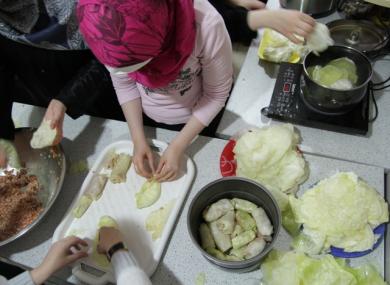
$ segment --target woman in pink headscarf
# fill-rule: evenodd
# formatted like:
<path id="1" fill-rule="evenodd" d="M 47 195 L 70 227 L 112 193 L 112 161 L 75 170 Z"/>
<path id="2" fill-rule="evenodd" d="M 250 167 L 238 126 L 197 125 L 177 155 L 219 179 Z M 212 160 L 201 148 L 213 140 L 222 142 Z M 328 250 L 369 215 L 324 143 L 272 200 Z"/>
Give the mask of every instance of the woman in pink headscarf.
<path id="1" fill-rule="evenodd" d="M 160 181 L 168 181 L 176 178 L 179 171 L 179 162 L 186 148 L 203 129 L 210 124 L 223 107 L 229 95 L 232 83 L 232 51 L 229 37 L 222 19 L 216 10 L 205 0 L 79 0 L 78 15 L 81 32 L 93 53 L 109 70 L 120 103 L 129 126 L 134 145 L 134 163 L 137 173 L 148 178 L 153 175 Z M 182 125 L 182 129 L 169 145 L 161 157 L 157 169 L 153 164 L 152 152 L 146 140 L 143 128 L 143 119 L 151 120 L 155 123 L 169 125 Z M 144 165 L 147 160 L 150 170 Z"/>

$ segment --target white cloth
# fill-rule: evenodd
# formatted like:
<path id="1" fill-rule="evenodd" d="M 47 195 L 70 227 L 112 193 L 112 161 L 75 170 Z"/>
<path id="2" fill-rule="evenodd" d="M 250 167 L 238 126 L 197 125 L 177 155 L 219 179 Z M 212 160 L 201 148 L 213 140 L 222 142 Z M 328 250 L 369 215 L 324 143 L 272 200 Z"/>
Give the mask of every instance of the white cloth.
<path id="1" fill-rule="evenodd" d="M 150 285 L 152 284 L 149 278 L 142 269 L 139 268 L 135 258 L 131 253 L 126 251 L 121 250 L 114 253 L 111 260 L 112 265 L 114 269 L 115 274 L 115 278 L 118 285 L 125 285 L 129 284 L 134 285 Z"/>

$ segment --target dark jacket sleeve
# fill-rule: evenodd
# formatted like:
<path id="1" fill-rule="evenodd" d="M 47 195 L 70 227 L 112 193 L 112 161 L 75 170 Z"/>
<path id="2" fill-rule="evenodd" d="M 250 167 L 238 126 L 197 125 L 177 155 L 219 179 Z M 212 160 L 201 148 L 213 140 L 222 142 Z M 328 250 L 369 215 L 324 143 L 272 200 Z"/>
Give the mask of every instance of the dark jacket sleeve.
<path id="1" fill-rule="evenodd" d="M 12 92 L 10 86 L 12 83 L 12 76 L 7 70 L 5 66 L 0 64 L 0 138 L 12 140 L 14 139 L 14 133 L 15 129 L 14 124 L 12 118 L 12 105 L 13 101 Z"/>
<path id="2" fill-rule="evenodd" d="M 232 42 L 238 42 L 247 45 L 249 45 L 253 38 L 256 38 L 257 32 L 250 29 L 247 22 L 247 18 L 248 10 L 242 7 L 232 5 L 227 2 L 227 0 L 208 0 L 216 9 L 221 15 L 224 21 L 226 26 Z"/>
<path id="3" fill-rule="evenodd" d="M 75 119 L 86 113 L 89 105 L 98 99 L 103 91 L 107 89 L 107 85 L 112 85 L 108 72 L 103 65 L 94 59 L 87 64 L 80 68 L 76 74 L 73 77 L 62 89 L 56 97 L 56 99 L 62 102 L 67 108 L 67 114 Z"/>

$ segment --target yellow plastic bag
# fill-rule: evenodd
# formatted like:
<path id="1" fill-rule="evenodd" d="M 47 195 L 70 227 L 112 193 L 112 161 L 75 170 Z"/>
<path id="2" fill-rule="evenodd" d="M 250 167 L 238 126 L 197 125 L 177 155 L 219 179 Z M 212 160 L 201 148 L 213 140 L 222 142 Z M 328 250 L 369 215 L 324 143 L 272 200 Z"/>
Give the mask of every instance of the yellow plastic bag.
<path id="1" fill-rule="evenodd" d="M 258 55 L 260 59 L 268 61 L 277 63 L 284 62 L 296 63 L 300 61 L 303 47 L 293 43 L 281 34 L 271 29 L 267 28 L 264 31 L 263 36 L 260 43 L 258 51 Z"/>

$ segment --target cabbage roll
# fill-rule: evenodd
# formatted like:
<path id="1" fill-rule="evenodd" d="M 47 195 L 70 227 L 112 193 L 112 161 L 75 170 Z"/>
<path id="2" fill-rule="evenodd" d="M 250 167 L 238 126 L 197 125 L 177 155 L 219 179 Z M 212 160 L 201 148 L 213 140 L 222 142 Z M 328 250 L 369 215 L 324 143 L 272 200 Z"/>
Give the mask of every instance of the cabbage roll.
<path id="1" fill-rule="evenodd" d="M 261 253 L 263 250 L 266 244 L 265 240 L 261 238 L 257 238 L 255 239 L 249 243 L 245 249 L 245 259 L 249 259 Z"/>
<path id="2" fill-rule="evenodd" d="M 243 211 L 250 213 L 257 208 L 257 205 L 249 201 L 243 199 L 236 198 L 232 199 L 232 201 L 233 204 L 235 209 Z"/>
<path id="3" fill-rule="evenodd" d="M 252 216 L 246 212 L 239 210 L 236 213 L 236 217 L 237 223 L 241 226 L 243 230 L 247 231 L 248 230 L 255 229 L 256 227 L 256 223 Z"/>
<path id="4" fill-rule="evenodd" d="M 73 208 L 72 213 L 75 218 L 81 218 L 87 210 L 91 204 L 93 200 L 92 199 L 88 194 L 83 194 L 85 195 L 82 195 L 76 206 Z"/>
<path id="5" fill-rule="evenodd" d="M 244 231 L 240 225 L 236 223 L 235 227 L 232 234 L 231 235 L 232 239 L 233 238 L 237 236 L 243 232 Z"/>
<path id="6" fill-rule="evenodd" d="M 112 169 L 112 171 L 110 177 L 110 181 L 115 184 L 119 183 L 123 183 L 126 182 L 126 176 L 131 164 L 131 156 L 127 154 L 123 153 L 120 153 L 118 157 L 116 162 Z"/>
<path id="7" fill-rule="evenodd" d="M 243 260 L 243 259 L 233 255 L 225 255 L 225 260 L 228 261 L 239 261 Z"/>
<path id="8" fill-rule="evenodd" d="M 209 248 L 205 250 L 207 251 L 206 252 L 218 259 L 220 260 L 229 261 L 239 261 L 243 260 L 243 259 L 233 255 L 226 255 L 219 250 L 214 248 Z"/>
<path id="9" fill-rule="evenodd" d="M 229 234 L 224 234 L 224 233 L 218 229 L 217 222 L 215 221 L 209 224 L 211 232 L 212 235 L 218 249 L 219 249 L 223 252 L 225 252 L 231 248 L 232 246 L 232 242 Z"/>
<path id="10" fill-rule="evenodd" d="M 257 227 L 258 233 L 263 236 L 270 236 L 273 232 L 273 227 L 267 215 L 264 210 L 260 207 L 258 208 L 252 212 L 252 215 L 256 223 Z"/>
<path id="11" fill-rule="evenodd" d="M 91 180 L 91 182 L 89 186 L 88 193 L 95 201 L 99 200 L 103 193 L 103 191 L 107 182 L 108 178 L 107 176 L 102 174 L 97 174 L 99 175 L 94 175 Z"/>
<path id="12" fill-rule="evenodd" d="M 245 245 L 244 247 L 239 248 L 235 249 L 234 248 L 230 251 L 230 255 L 236 256 L 238 258 L 242 260 L 245 259 L 245 255 L 247 254 Z"/>
<path id="13" fill-rule="evenodd" d="M 232 234 L 233 231 L 235 226 L 235 215 L 233 210 L 231 211 L 230 211 L 226 214 L 217 220 L 217 225 L 220 231 L 221 231 L 225 234 Z"/>
<path id="14" fill-rule="evenodd" d="M 242 247 L 246 245 L 256 238 L 256 235 L 254 231 L 253 230 L 249 230 L 242 233 L 236 237 L 231 240 L 231 244 L 232 242 L 233 249 L 237 249 Z"/>
<path id="15" fill-rule="evenodd" d="M 211 222 L 216 220 L 227 213 L 229 211 L 234 210 L 233 206 L 229 200 L 227 199 L 222 199 L 214 203 L 203 211 L 203 217 L 206 222 Z"/>
<path id="16" fill-rule="evenodd" d="M 209 254 L 220 260 L 224 260 L 226 259 L 225 254 L 224 254 L 219 250 L 215 248 L 208 248 L 207 247 L 206 252 Z"/>
<path id="17" fill-rule="evenodd" d="M 212 235 L 210 229 L 208 225 L 204 223 L 202 223 L 199 228 L 201 241 L 201 245 L 203 249 L 214 248 L 216 246 Z"/>

